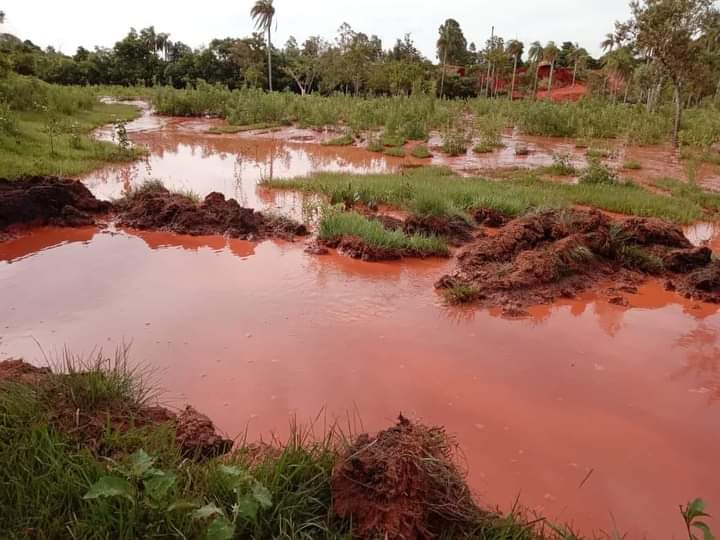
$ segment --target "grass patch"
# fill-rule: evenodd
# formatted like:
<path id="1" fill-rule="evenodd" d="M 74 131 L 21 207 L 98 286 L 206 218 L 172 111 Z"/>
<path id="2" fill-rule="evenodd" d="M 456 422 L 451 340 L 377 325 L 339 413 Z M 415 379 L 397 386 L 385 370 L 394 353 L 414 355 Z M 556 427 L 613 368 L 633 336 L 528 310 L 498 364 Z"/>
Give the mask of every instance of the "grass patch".
<path id="1" fill-rule="evenodd" d="M 388 156 L 401 158 L 406 156 L 406 154 L 405 150 L 401 147 L 387 147 L 389 148 L 385 148 L 383 153 Z"/>
<path id="2" fill-rule="evenodd" d="M 472 149 L 474 153 L 479 154 L 483 154 L 492 153 L 495 149 L 495 147 L 488 145 L 484 143 L 478 143 Z"/>
<path id="3" fill-rule="evenodd" d="M 623 163 L 623 169 L 630 170 L 640 170 L 642 169 L 642 165 L 639 161 L 633 160 L 629 160 Z"/>
<path id="4" fill-rule="evenodd" d="M 324 146 L 349 146 L 354 143 L 354 139 L 351 133 L 347 132 L 342 135 L 327 141 L 320 143 Z"/>
<path id="5" fill-rule="evenodd" d="M 383 152 L 385 148 L 383 144 L 379 137 L 374 137 L 369 139 L 366 148 L 369 152 L 379 153 Z"/>
<path id="6" fill-rule="evenodd" d="M 468 142 L 464 133 L 459 130 L 452 129 L 447 131 L 443 134 L 442 149 L 445 154 L 452 157 L 463 155 L 467 152 Z"/>
<path id="7" fill-rule="evenodd" d="M 605 159 L 611 157 L 612 153 L 609 149 L 599 148 L 588 148 L 586 151 L 586 155 L 588 159 Z"/>
<path id="8" fill-rule="evenodd" d="M 321 219 L 318 231 L 318 237 L 325 241 L 334 241 L 346 236 L 354 236 L 360 238 L 368 245 L 374 247 L 411 252 L 423 255 L 447 255 L 449 251 L 447 243 L 444 239 L 434 236 L 426 236 L 418 234 L 408 235 L 399 230 L 391 231 L 384 228 L 378 221 L 370 220 L 355 212 L 343 212 L 328 208 Z"/>
<path id="9" fill-rule="evenodd" d="M 11 132 L 0 130 L 0 178 L 14 178 L 24 175 L 45 175 L 74 176 L 89 172 L 111 162 L 132 161 L 145 154 L 144 148 L 122 148 L 110 142 L 96 141 L 90 134 L 95 128 L 117 121 L 126 121 L 138 116 L 138 110 L 131 105 L 97 103 L 85 110 L 76 110 L 69 114 L 49 113 L 45 111 L 23 111 L 15 113 L 15 126 Z"/>
<path id="10" fill-rule="evenodd" d="M 465 284 L 458 284 L 442 290 L 443 296 L 446 302 L 452 305 L 460 305 L 472 303 L 478 298 L 478 290 L 473 286 Z"/>
<path id="11" fill-rule="evenodd" d="M 583 170 L 579 180 L 581 184 L 618 184 L 618 179 L 617 174 L 598 160 L 592 159 L 587 168 Z"/>
<path id="12" fill-rule="evenodd" d="M 432 153 L 429 150 L 426 145 L 421 144 L 413 147 L 411 151 L 411 156 L 420 159 L 427 159 L 432 157 Z"/>
<path id="13" fill-rule="evenodd" d="M 671 193 L 672 196 L 691 201 L 702 207 L 711 211 L 720 211 L 720 194 L 706 191 L 697 185 L 669 178 L 666 178 L 655 181 L 655 185 Z"/>
<path id="14" fill-rule="evenodd" d="M 381 144 L 385 147 L 402 147 L 408 141 L 404 135 L 394 132 L 384 131 L 381 137 Z"/>
<path id="15" fill-rule="evenodd" d="M 206 131 L 211 134 L 234 134 L 244 132 L 259 130 L 270 130 L 281 129 L 281 125 L 277 123 L 256 123 L 258 124 L 246 125 L 229 125 L 213 126 Z"/>
<path id="16" fill-rule="evenodd" d="M 573 176 L 577 173 L 577 169 L 572 163 L 570 155 L 566 154 L 553 154 L 553 164 L 542 168 L 540 172 L 555 176 Z"/>
<path id="17" fill-rule="evenodd" d="M 596 182 L 573 185 L 541 180 L 531 172 L 517 171 L 512 179 L 500 182 L 479 178 L 465 178 L 454 176 L 446 170 L 433 167 L 424 167 L 396 175 L 392 174 L 360 175 L 333 173 L 319 173 L 306 179 L 269 181 L 268 187 L 325 194 L 332 204 L 350 201 L 368 204 L 384 203 L 412 211 L 419 201 L 424 205 L 430 204 L 448 216 L 467 213 L 476 208 L 491 208 L 511 217 L 524 214 L 535 209 L 561 207 L 575 205 L 590 206 L 614 212 L 645 217 L 659 217 L 680 223 L 691 223 L 703 217 L 705 207 L 698 202 L 696 191 L 689 195 L 667 196 L 651 192 L 635 184 Z"/>

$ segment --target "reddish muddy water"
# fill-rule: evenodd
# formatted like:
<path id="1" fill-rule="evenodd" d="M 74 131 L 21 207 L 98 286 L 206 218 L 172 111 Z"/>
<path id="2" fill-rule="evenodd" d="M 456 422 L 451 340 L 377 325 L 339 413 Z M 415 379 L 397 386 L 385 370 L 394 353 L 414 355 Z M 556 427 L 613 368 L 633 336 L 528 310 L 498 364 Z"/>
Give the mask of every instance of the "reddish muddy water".
<path id="1" fill-rule="evenodd" d="M 670 538 L 684 535 L 677 505 L 697 496 L 705 497 L 711 511 L 720 508 L 720 484 L 715 462 L 720 449 L 720 307 L 690 303 L 652 281 L 628 297 L 631 308 L 616 307 L 590 294 L 575 300 L 533 308 L 529 317 L 511 321 L 492 311 L 444 307 L 432 283 L 454 265 L 450 260 L 405 261 L 387 264 L 358 262 L 338 255 L 314 256 L 304 253 L 302 243 L 263 242 L 259 244 L 216 237 L 194 237 L 108 229 L 37 229 L 0 247 L 0 358 L 19 356 L 40 364 L 45 361 L 37 343 L 50 355 L 66 347 L 80 354 L 102 346 L 107 353 L 130 341 L 133 360 L 152 367 L 170 405 L 194 404 L 232 436 L 246 431 L 251 439 L 286 433 L 292 415 L 306 423 L 323 410 L 325 419 L 359 417 L 366 430 L 385 428 L 399 412 L 448 429 L 461 443 L 473 486 L 483 502 L 509 508 L 518 496 L 523 504 L 554 519 L 573 523 L 586 532 L 616 528 L 634 538 Z M 204 135 L 208 121 L 145 118 L 130 126 L 132 140 L 150 146 L 149 164 L 107 169 L 84 179 L 98 196 L 118 195 L 125 185 L 149 176 L 203 194 L 217 189 L 255 208 L 280 208 L 293 214 L 301 205 L 297 195 L 267 193 L 255 187 L 264 174 L 295 175 L 314 170 L 386 170 L 399 164 L 354 148 L 337 149 L 279 139 Z M 719 248 L 717 228 L 710 223 L 688 229 L 690 239 Z"/>

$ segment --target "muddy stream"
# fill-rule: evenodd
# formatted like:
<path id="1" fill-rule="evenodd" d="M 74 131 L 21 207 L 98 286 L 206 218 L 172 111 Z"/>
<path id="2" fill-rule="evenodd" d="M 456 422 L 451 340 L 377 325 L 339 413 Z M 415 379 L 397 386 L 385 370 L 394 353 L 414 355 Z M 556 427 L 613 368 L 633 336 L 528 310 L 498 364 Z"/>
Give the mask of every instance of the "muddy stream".
<path id="1" fill-rule="evenodd" d="M 526 506 L 560 522 L 570 522 L 585 532 L 618 529 L 633 538 L 672 538 L 685 534 L 677 505 L 700 495 L 712 510 L 720 508 L 720 478 L 715 461 L 720 452 L 720 307 L 689 302 L 652 281 L 628 298 L 631 308 L 618 307 L 591 295 L 531 309 L 529 318 L 510 320 L 493 311 L 444 307 L 432 283 L 451 268 L 453 261 L 437 260 L 365 263 L 334 254 L 318 257 L 303 252 L 303 243 L 244 241 L 109 228 L 39 229 L 0 245 L 0 359 L 19 356 L 41 365 L 44 354 L 59 354 L 65 346 L 80 354 L 101 346 L 107 353 L 124 343 L 132 343 L 132 359 L 150 365 L 169 405 L 194 404 L 232 436 L 246 432 L 250 439 L 286 434 L 291 417 L 307 423 L 319 415 L 315 431 L 336 418 L 371 431 L 388 425 L 400 411 L 456 434 L 466 458 L 471 482 L 481 501 L 509 509 L 517 497 Z M 303 201 L 298 194 L 268 192 L 256 186 L 260 178 L 297 176 L 320 170 L 368 172 L 396 169 L 403 162 L 356 149 L 322 147 L 301 130 L 255 135 L 205 135 L 213 120 L 159 118 L 146 114 L 128 127 L 132 141 L 150 148 L 148 161 L 108 168 L 82 179 L 99 198 L 115 197 L 126 187 L 148 178 L 159 178 L 170 187 L 206 194 L 218 190 L 248 206 L 299 216 Z M 719 230 L 709 223 L 687 230 L 693 243 L 709 243 L 720 253 Z"/>

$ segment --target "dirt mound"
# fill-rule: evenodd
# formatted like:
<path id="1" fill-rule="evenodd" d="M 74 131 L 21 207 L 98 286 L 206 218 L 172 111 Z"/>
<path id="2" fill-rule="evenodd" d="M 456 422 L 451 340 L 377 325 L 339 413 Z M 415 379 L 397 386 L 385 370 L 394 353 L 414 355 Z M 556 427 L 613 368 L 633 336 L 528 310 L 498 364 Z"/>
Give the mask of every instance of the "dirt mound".
<path id="1" fill-rule="evenodd" d="M 401 416 L 397 425 L 372 437 L 361 435 L 339 459 L 333 471 L 331 480 L 332 510 L 340 518 L 352 520 L 354 538 L 380 538 L 404 540 L 459 535 L 476 525 L 484 514 L 477 506 L 455 462 L 454 444 L 441 428 L 431 428 L 412 422 Z"/>
<path id="2" fill-rule="evenodd" d="M 325 242 L 326 247 L 334 248 L 349 257 L 369 262 L 374 262 L 396 260 L 402 259 L 404 251 L 376 246 L 372 246 L 368 244 L 360 238 L 355 236 L 344 236 L 333 241 Z"/>
<path id="3" fill-rule="evenodd" d="M 677 289 L 687 297 L 707 302 L 720 304 L 720 260 L 716 260 L 705 267 L 697 269 L 680 279 Z"/>
<path id="4" fill-rule="evenodd" d="M 683 280 L 683 292 L 695 297 L 711 298 L 720 292 L 713 279 L 714 274 L 707 267 L 711 260 L 711 252 L 705 248 L 694 248 L 677 226 L 659 219 L 632 218 L 624 220 L 614 220 L 599 211 L 574 209 L 538 212 L 512 220 L 493 236 L 480 238 L 459 257 L 459 268 L 453 275 L 445 276 L 435 284 L 437 288 L 445 291 L 451 301 L 478 301 L 489 307 L 502 306 L 512 313 L 522 313 L 525 306 L 553 301 L 560 297 L 572 297 L 604 278 L 634 285 L 647 275 L 682 276 L 691 271 L 696 278 Z M 712 291 L 702 291 L 703 286 Z"/>
<path id="5" fill-rule="evenodd" d="M 47 405 L 50 424 L 82 446 L 90 449 L 100 455 L 106 455 L 113 450 L 103 447 L 108 428 L 122 432 L 134 427 L 149 427 L 171 423 L 175 425 L 177 445 L 185 456 L 192 459 L 201 459 L 225 454 L 231 450 L 234 441 L 221 436 L 210 419 L 189 406 L 178 415 L 162 406 L 151 406 L 141 403 L 100 400 L 95 396 L 93 406 L 88 407 L 86 402 L 78 392 L 82 392 L 83 385 L 75 385 L 68 379 L 84 377 L 85 373 L 53 374 L 48 367 L 37 368 L 21 360 L 12 359 L 0 362 L 0 382 L 13 382 L 32 385 L 41 401 Z"/>
<path id="6" fill-rule="evenodd" d="M 0 179 L 0 231 L 14 225 L 41 225 L 80 226 L 93 225 L 97 216 L 108 211 L 111 203 L 97 200 L 88 189 L 79 181 L 54 177 L 34 176 L 14 180 Z"/>
<path id="7" fill-rule="evenodd" d="M 0 362 L 0 382 L 5 381 L 25 383 L 35 383 L 41 378 L 50 373 L 50 368 L 39 368 L 18 359 L 11 359 Z"/>
<path id="8" fill-rule="evenodd" d="M 187 406 L 176 418 L 176 440 L 183 453 L 187 457 L 202 457 L 206 458 L 226 454 L 233 447 L 233 441 L 222 437 L 217 433 L 214 425 L 208 417 L 200 413 L 191 406 Z"/>
<path id="9" fill-rule="evenodd" d="M 305 226 L 283 217 L 267 216 L 251 209 L 242 207 L 233 199 L 225 199 L 224 195 L 216 192 L 211 193 L 200 203 L 183 194 L 171 192 L 159 184 L 141 188 L 116 203 L 114 209 L 120 226 L 128 227 L 144 230 L 159 230 L 191 235 L 208 235 L 219 234 L 231 237 L 252 240 L 268 236 L 294 237 L 308 234 Z"/>
<path id="10" fill-rule="evenodd" d="M 460 217 L 456 217 L 450 218 L 442 216 L 418 216 L 414 215 L 407 218 L 403 224 L 403 231 L 407 234 L 421 234 L 427 236 L 434 235 L 444 237 L 453 245 L 462 245 L 473 240 L 473 227 Z"/>
<path id="11" fill-rule="evenodd" d="M 477 224 L 493 228 L 499 227 L 507 223 L 508 219 L 505 215 L 498 211 L 490 208 L 478 208 L 473 213 L 473 217 Z"/>

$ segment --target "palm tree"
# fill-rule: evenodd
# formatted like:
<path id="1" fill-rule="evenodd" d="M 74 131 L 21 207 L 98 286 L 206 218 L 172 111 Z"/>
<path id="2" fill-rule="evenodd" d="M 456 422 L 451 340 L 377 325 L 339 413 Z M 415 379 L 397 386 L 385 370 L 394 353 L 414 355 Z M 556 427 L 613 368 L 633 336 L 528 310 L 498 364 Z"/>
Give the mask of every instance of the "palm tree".
<path id="1" fill-rule="evenodd" d="M 5 12 L 0 10 L 0 24 L 4 24 L 5 16 Z"/>
<path id="2" fill-rule="evenodd" d="M 548 92 L 550 92 L 552 88 L 555 62 L 558 56 L 560 51 L 556 45 L 554 41 L 550 41 L 546 46 L 543 51 L 543 59 L 551 65 L 550 74 L 548 84 Z"/>
<path id="3" fill-rule="evenodd" d="M 524 46 L 521 41 L 515 40 L 511 40 L 507 46 L 507 52 L 513 59 L 513 70 L 511 87 L 510 94 L 509 93 L 511 102 L 514 95 L 514 91 L 516 79 L 517 67 L 520 56 L 522 54 Z"/>
<path id="4" fill-rule="evenodd" d="M 578 68 L 585 66 L 587 59 L 588 55 L 586 49 L 579 47 L 579 43 L 574 43 L 572 49 L 568 56 L 573 62 L 573 73 L 572 86 L 575 86 L 577 77 Z"/>
<path id="5" fill-rule="evenodd" d="M 532 43 L 528 52 L 528 58 L 531 63 L 535 66 L 535 77 L 533 87 L 533 96 L 535 96 L 537 92 L 538 81 L 540 64 L 543 54 L 543 48 L 539 40 Z"/>
<path id="6" fill-rule="evenodd" d="M 611 32 L 606 34 L 605 38 L 600 45 L 604 52 L 611 52 L 616 44 L 615 37 L 614 33 Z"/>
<path id="7" fill-rule="evenodd" d="M 271 92 L 273 90 L 272 83 L 272 66 L 271 51 L 272 47 L 271 38 L 271 28 L 275 13 L 275 9 L 273 5 L 273 0 L 256 0 L 256 1 L 250 12 L 252 18 L 255 23 L 256 29 L 267 32 L 268 75 L 269 89 Z"/>

